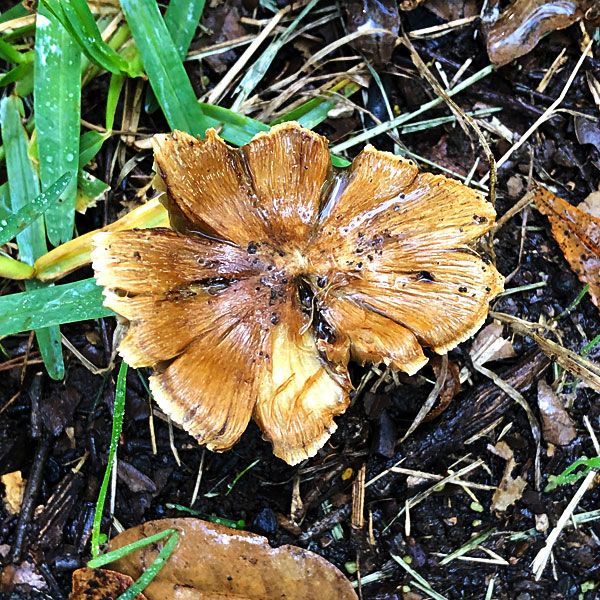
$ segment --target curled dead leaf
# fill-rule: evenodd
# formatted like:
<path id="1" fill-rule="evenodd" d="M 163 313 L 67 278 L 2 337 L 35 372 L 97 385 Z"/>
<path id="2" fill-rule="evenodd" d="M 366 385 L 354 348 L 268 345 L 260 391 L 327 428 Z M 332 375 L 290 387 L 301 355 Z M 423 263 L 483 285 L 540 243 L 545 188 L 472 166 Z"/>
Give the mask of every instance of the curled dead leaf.
<path id="1" fill-rule="evenodd" d="M 498 320 L 494 321 L 481 330 L 475 338 L 471 347 L 470 355 L 473 362 L 482 365 L 488 362 L 509 358 L 514 358 L 516 354 L 510 341 L 502 336 L 504 327 Z"/>
<path id="2" fill-rule="evenodd" d="M 543 381 L 538 381 L 538 405 L 540 412 L 542 423 L 543 435 L 546 442 L 556 445 L 561 446 L 569 445 L 577 436 L 575 424 L 565 409 L 557 395 L 547 383 Z"/>
<path id="3" fill-rule="evenodd" d="M 582 282 L 589 284 L 589 294 L 594 304 L 600 308 L 600 219 L 591 215 L 572 205 L 543 188 L 537 188 L 534 198 L 537 209 L 543 214 L 547 216 L 551 224 L 553 235 L 559 245 L 571 267 Z"/>
<path id="4" fill-rule="evenodd" d="M 110 542 L 108 550 L 113 550 L 171 528 L 180 531 L 179 542 L 169 559 L 143 592 L 148 600 L 192 599 L 197 600 L 229 599 L 266 600 L 285 598 L 289 600 L 305 600 L 309 598 L 344 600 L 357 600 L 356 595 L 350 583 L 338 569 L 319 555 L 294 546 L 270 547 L 265 537 L 192 518 L 176 518 L 148 522 L 121 533 Z M 128 554 L 110 565 L 117 571 L 137 579 L 156 557 L 162 546 L 161 541 Z"/>
<path id="5" fill-rule="evenodd" d="M 552 31 L 565 28 L 582 18 L 591 16 L 589 11 L 594 5 L 594 0 L 515 0 L 497 17 L 486 28 L 484 20 L 484 32 L 487 28 L 487 47 L 490 60 L 498 66 L 504 65 L 532 50 L 543 36 Z M 499 11 L 495 3 L 490 3 L 492 13 Z"/>
<path id="6" fill-rule="evenodd" d="M 512 477 L 512 473 L 517 464 L 511 456 L 508 461 L 501 481 L 493 496 L 491 506 L 492 510 L 503 512 L 510 506 L 520 499 L 527 485 L 527 481 L 520 475 L 515 478 Z"/>
<path id="7" fill-rule="evenodd" d="M 346 411 L 351 385 L 347 368 L 348 360 L 382 362 L 412 375 L 427 362 L 423 347 L 442 355 L 478 331 L 486 318 L 490 302 L 502 289 L 502 276 L 472 250 L 475 240 L 494 226 L 495 210 L 480 193 L 446 177 L 419 172 L 413 162 L 367 146 L 346 170 L 332 167 L 326 139 L 294 123 L 283 123 L 238 149 L 231 148 L 211 129 L 203 141 L 181 132 L 155 136 L 155 161 L 166 191 L 171 228 L 96 234 L 92 259 L 98 283 L 105 287 L 106 305 L 129 321 L 129 331 L 118 350 L 131 367 L 153 366 L 150 384 L 155 399 L 165 412 L 211 450 L 224 451 L 237 441 L 253 416 L 277 455 L 293 465 L 315 454 L 337 428 L 333 418 Z"/>
<path id="8" fill-rule="evenodd" d="M 72 579 L 72 591 L 68 600 L 105 600 L 113 598 L 117 598 L 122 594 L 133 584 L 134 580 L 129 576 L 112 570 L 84 567 L 73 572 Z M 131 600 L 147 600 L 146 596 L 142 594 L 138 594 Z"/>
<path id="9" fill-rule="evenodd" d="M 26 482 L 22 477 L 21 471 L 15 471 L 10 473 L 6 473 L 0 476 L 0 481 L 4 486 L 4 504 L 6 509 L 9 514 L 16 515 L 20 514 L 21 504 Z"/>
<path id="10" fill-rule="evenodd" d="M 460 370 L 458 366 L 455 362 L 448 360 L 448 363 L 444 381 L 440 389 L 438 400 L 431 410 L 423 420 L 423 422 L 428 422 L 438 417 L 449 406 L 453 399 L 459 392 L 461 387 L 460 382 Z M 431 365 L 437 379 L 441 376 L 442 368 L 442 358 L 437 356 L 431 359 Z"/>

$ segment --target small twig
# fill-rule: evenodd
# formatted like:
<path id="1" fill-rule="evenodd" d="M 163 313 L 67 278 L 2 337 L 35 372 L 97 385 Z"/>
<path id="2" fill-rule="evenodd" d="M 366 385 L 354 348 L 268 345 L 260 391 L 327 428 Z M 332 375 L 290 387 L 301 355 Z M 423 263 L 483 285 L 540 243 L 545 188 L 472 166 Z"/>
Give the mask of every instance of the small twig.
<path id="1" fill-rule="evenodd" d="M 47 432 L 43 433 L 34 458 L 32 468 L 27 481 L 23 496 L 18 522 L 14 536 L 14 540 L 9 557 L 9 563 L 14 564 L 20 561 L 23 549 L 23 543 L 31 520 L 33 516 L 37 498 L 40 490 L 44 468 L 51 444 L 51 437 Z"/>
<path id="2" fill-rule="evenodd" d="M 597 474 L 597 470 L 590 470 L 575 494 L 560 517 L 555 527 L 547 538 L 545 546 L 537 554 L 531 565 L 536 580 L 539 580 L 545 568 L 553 547 L 563 529 L 573 514 L 574 510 L 593 481 Z"/>

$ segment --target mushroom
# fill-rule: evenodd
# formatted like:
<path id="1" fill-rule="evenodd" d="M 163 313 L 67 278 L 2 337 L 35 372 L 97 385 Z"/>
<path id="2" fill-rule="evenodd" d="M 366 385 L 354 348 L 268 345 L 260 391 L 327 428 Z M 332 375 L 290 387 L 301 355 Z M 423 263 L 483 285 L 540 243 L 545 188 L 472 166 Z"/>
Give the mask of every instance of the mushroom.
<path id="1" fill-rule="evenodd" d="M 494 225 L 495 211 L 481 194 L 452 179 L 419 171 L 411 161 L 367 146 L 347 169 L 333 169 L 325 138 L 292 122 L 273 127 L 237 150 L 227 145 L 211 128 L 203 141 L 179 131 L 153 138 L 157 170 L 164 184 L 172 231 L 164 228 L 100 233 L 94 237 L 93 265 L 98 283 L 105 287 L 105 305 L 129 321 L 129 330 L 118 351 L 132 367 L 152 366 L 151 390 L 160 407 L 208 449 L 220 451 L 230 448 L 240 437 L 252 416 L 277 455 L 292 465 L 316 454 L 336 428 L 334 417 L 346 411 L 352 387 L 347 369 L 348 361 L 380 363 L 413 374 L 427 362 L 423 347 L 444 354 L 478 330 L 487 316 L 490 301 L 502 290 L 502 276 L 470 246 Z"/>

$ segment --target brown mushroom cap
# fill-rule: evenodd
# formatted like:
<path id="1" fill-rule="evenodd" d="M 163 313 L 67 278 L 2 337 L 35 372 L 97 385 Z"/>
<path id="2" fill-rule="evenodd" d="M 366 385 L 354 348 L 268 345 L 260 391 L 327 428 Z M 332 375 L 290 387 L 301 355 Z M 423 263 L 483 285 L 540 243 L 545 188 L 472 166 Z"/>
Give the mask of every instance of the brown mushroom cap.
<path id="1" fill-rule="evenodd" d="M 228 146 L 210 129 L 202 142 L 180 131 L 155 137 L 155 160 L 166 187 L 172 230 L 158 229 L 97 234 L 92 259 L 98 282 L 106 288 L 106 305 L 130 321 L 129 332 L 118 350 L 131 366 L 154 366 L 151 387 L 159 406 L 209 449 L 223 450 L 236 443 L 252 415 L 279 456 L 292 465 L 315 454 L 335 429 L 333 418 L 346 410 L 351 387 L 346 368 L 350 357 L 359 362 L 381 362 L 413 374 L 427 361 L 422 346 L 443 354 L 474 333 L 485 320 L 490 300 L 502 290 L 502 276 L 468 245 L 492 227 L 496 213 L 479 193 L 449 178 L 419 172 L 412 162 L 367 146 L 346 170 L 332 169 L 326 139 L 293 123 L 284 123 L 257 137 L 238 150 Z"/>

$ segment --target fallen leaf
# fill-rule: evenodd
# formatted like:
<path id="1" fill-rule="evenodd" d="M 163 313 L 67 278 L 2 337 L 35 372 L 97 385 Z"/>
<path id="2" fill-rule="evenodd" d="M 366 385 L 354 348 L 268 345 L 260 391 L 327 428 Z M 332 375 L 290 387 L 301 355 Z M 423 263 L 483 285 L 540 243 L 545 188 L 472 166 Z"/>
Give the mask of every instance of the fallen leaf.
<path id="1" fill-rule="evenodd" d="M 511 457 L 508 461 L 501 481 L 493 496 L 491 508 L 496 511 L 503 512 L 510 506 L 520 499 L 527 484 L 527 482 L 520 476 L 512 478 L 512 472 L 517 463 Z"/>
<path id="2" fill-rule="evenodd" d="M 473 362 L 482 365 L 487 362 L 509 358 L 514 358 L 516 354 L 512 345 L 509 340 L 502 337 L 504 325 L 497 320 L 495 320 L 484 328 L 475 338 L 471 347 L 470 356 Z"/>
<path id="3" fill-rule="evenodd" d="M 4 503 L 8 512 L 13 515 L 19 515 L 21 504 L 25 484 L 20 471 L 14 471 L 16 472 L 6 473 L 0 477 L 0 482 L 5 486 L 4 497 Z"/>
<path id="4" fill-rule="evenodd" d="M 542 188 L 538 188 L 535 192 L 535 205 L 540 212 L 548 217 L 552 227 L 552 233 L 573 270 L 582 282 L 589 284 L 589 293 L 594 304 L 600 309 L 600 219 L 592 216 Z"/>
<path id="5" fill-rule="evenodd" d="M 576 136 L 580 144 L 591 145 L 600 151 L 600 124 L 596 121 L 579 116 L 574 116 L 574 124 Z"/>
<path id="6" fill-rule="evenodd" d="M 583 201 L 577 207 L 586 213 L 596 218 L 600 219 L 600 191 L 590 193 Z"/>
<path id="7" fill-rule="evenodd" d="M 498 442 L 495 446 L 488 445 L 488 450 L 493 453 L 507 461 L 513 459 L 514 455 L 513 451 L 510 447 L 504 440 Z"/>
<path id="8" fill-rule="evenodd" d="M 498 8 L 491 2 L 490 6 L 487 27 L 484 19 L 484 32 L 487 28 L 487 48 L 490 60 L 498 66 L 504 65 L 521 56 L 525 55 L 536 46 L 542 36 L 552 31 L 565 28 L 582 18 L 591 4 L 592 0 L 516 0 L 497 17 Z"/>
<path id="9" fill-rule="evenodd" d="M 268 600 L 272 599 L 301 600 L 312 598 L 343 600 L 358 600 L 349 581 L 337 568 L 320 556 L 304 549 L 289 545 L 272 548 L 265 537 L 192 518 L 177 518 L 151 521 L 121 533 L 110 542 L 108 550 L 113 550 L 171 528 L 181 531 L 178 544 L 168 560 L 144 591 L 147 600 L 168 600 L 176 598 L 187 598 L 197 600 L 242 600 Z M 110 565 L 117 571 L 137 579 L 153 561 L 162 547 L 163 540 L 130 553 Z"/>
<path id="10" fill-rule="evenodd" d="M 460 390 L 460 371 L 458 365 L 452 361 L 448 359 L 448 366 L 444 382 L 440 390 L 438 399 L 430 411 L 423 420 L 423 422 L 428 422 L 436 418 L 448 407 L 452 400 Z M 430 359 L 430 363 L 437 378 L 441 376 L 442 364 L 442 357 L 435 356 Z"/>
<path id="11" fill-rule="evenodd" d="M 34 564 L 29 561 L 23 561 L 14 571 L 12 582 L 16 585 L 27 585 L 36 590 L 42 590 L 47 588 L 47 584 L 44 578 L 37 570 Z"/>
<path id="12" fill-rule="evenodd" d="M 568 414 L 557 395 L 547 383 L 543 381 L 538 381 L 538 405 L 542 421 L 543 436 L 546 442 L 561 446 L 569 445 L 577 436 L 576 428 L 574 422 Z"/>
<path id="13" fill-rule="evenodd" d="M 73 572 L 72 579 L 72 592 L 69 597 L 69 600 L 106 600 L 112 598 L 116 598 L 122 594 L 131 586 L 134 581 L 131 577 L 111 570 L 84 567 Z M 137 594 L 133 600 L 146 600 L 146 596 L 142 594 Z"/>

